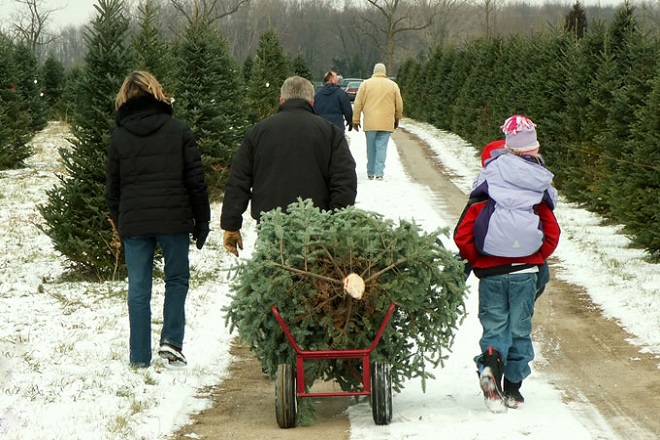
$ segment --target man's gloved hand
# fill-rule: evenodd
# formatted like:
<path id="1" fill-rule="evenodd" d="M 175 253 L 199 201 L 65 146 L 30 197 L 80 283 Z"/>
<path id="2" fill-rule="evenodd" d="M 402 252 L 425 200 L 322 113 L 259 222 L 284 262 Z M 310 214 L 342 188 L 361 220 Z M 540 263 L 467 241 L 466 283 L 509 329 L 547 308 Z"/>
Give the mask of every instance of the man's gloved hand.
<path id="1" fill-rule="evenodd" d="M 348 123 L 347 125 L 349 133 L 351 130 L 352 132 L 353 127 L 352 124 Z"/>
<path id="2" fill-rule="evenodd" d="M 354 123 L 353 125 L 353 129 L 358 132 L 359 132 L 360 126 L 360 124 L 358 123 Z"/>
<path id="3" fill-rule="evenodd" d="M 397 129 L 399 125 L 399 120 L 397 119 L 395 119 L 394 124 L 394 128 Z"/>
<path id="4" fill-rule="evenodd" d="M 243 246 L 242 237 L 240 231 L 224 231 L 224 236 L 223 240 L 225 249 L 231 253 L 238 257 L 239 256 L 238 249 L 243 250 Z"/>
<path id="5" fill-rule="evenodd" d="M 195 222 L 192 237 L 196 244 L 197 249 L 201 250 L 205 243 L 210 231 L 209 222 Z"/>

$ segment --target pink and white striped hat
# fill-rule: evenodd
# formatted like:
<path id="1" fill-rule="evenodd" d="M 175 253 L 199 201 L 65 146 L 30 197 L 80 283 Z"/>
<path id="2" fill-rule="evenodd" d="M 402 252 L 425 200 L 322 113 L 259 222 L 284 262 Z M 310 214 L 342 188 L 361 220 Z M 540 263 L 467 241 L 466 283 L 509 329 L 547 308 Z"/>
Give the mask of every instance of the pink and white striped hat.
<path id="1" fill-rule="evenodd" d="M 533 154 L 537 154 L 540 146 L 538 142 L 535 129 L 536 125 L 527 117 L 519 115 L 513 115 L 507 119 L 501 127 L 500 127 L 505 135 L 505 146 L 509 149 L 516 153 Z"/>

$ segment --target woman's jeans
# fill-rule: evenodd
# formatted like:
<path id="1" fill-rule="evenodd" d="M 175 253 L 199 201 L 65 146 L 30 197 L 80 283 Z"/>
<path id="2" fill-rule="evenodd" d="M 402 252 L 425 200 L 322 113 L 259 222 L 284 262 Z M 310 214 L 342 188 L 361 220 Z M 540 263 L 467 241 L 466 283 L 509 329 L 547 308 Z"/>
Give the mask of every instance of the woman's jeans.
<path id="1" fill-rule="evenodd" d="M 165 294 L 163 312 L 163 323 L 160 340 L 161 344 L 168 343 L 180 349 L 183 343 L 185 323 L 185 312 L 184 307 L 189 285 L 190 276 L 188 255 L 189 243 L 189 234 L 143 236 L 125 237 L 123 242 L 128 275 L 128 303 L 130 330 L 130 364 L 137 366 L 148 366 L 151 361 L 151 314 L 150 303 L 152 287 L 154 256 L 156 245 L 160 244 L 164 260 Z"/>
<path id="2" fill-rule="evenodd" d="M 383 177 L 384 171 L 388 144 L 391 133 L 387 131 L 366 131 L 365 133 L 367 146 L 367 176 Z"/>
<path id="3" fill-rule="evenodd" d="M 504 367 L 504 375 L 510 382 L 520 382 L 532 372 L 528 364 L 534 357 L 534 353 L 531 336 L 537 281 L 537 273 L 512 273 L 481 278 L 479 284 L 479 317 L 483 330 L 480 346 L 482 352 L 486 351 L 489 346 L 497 350 L 500 354 Z"/>

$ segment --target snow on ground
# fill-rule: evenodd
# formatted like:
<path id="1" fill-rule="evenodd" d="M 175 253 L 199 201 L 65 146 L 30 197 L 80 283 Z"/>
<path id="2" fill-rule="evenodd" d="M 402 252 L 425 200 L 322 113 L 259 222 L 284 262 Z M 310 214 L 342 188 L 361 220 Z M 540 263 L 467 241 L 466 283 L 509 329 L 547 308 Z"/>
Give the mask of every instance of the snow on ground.
<path id="1" fill-rule="evenodd" d="M 54 122 L 33 141 L 36 151 L 25 169 L 0 172 L 0 226 L 4 238 L 0 243 L 0 386 L 0 436 L 3 440 L 114 439 L 163 439 L 190 419 L 190 415 L 211 405 L 197 391 L 225 380 L 230 362 L 229 345 L 232 336 L 225 327 L 221 308 L 228 303 L 230 269 L 237 261 L 222 249 L 219 221 L 220 204 L 212 206 L 213 230 L 203 251 L 191 248 L 192 281 L 187 306 L 187 325 L 184 349 L 190 364 L 184 371 L 166 369 L 158 360 L 147 370 L 131 370 L 128 365 L 128 325 L 125 282 L 74 282 L 62 280 L 64 261 L 53 248 L 52 242 L 36 227 L 43 222 L 36 206 L 47 202 L 46 191 L 58 182 L 56 174 L 62 172 L 56 150 L 67 146 L 64 127 Z M 475 280 L 471 278 L 467 305 L 470 313 L 458 332 L 453 352 L 423 393 L 417 380 L 406 384 L 404 391 L 394 397 L 394 419 L 390 426 L 374 426 L 368 403 L 350 407 L 351 439 L 448 438 L 457 440 L 478 438 L 503 439 L 617 439 L 601 422 L 600 428 L 577 417 L 573 404 L 562 403 L 562 396 L 541 373 L 534 373 L 524 384 L 528 401 L 523 409 L 496 416 L 485 409 L 471 359 L 476 353 L 480 331 L 476 316 Z M 659 352 L 660 312 L 651 305 L 658 298 L 660 282 L 658 266 L 643 262 L 643 253 L 629 248 L 627 240 L 617 233 L 619 228 L 599 226 L 599 218 L 564 202 L 556 211 L 564 232 L 557 254 L 566 270 L 562 277 L 584 287 L 608 315 L 618 318 L 646 350 Z M 429 230 L 453 225 L 427 189 L 412 182 L 402 169 L 394 144 L 389 148 L 385 182 L 366 181 L 364 133 L 347 132 L 358 167 L 358 207 L 377 211 L 392 219 L 412 219 Z M 456 172 L 458 185 L 467 192 L 480 162 L 458 137 L 406 119 L 401 126 L 429 142 L 443 164 Z M 152 303 L 155 345 L 161 321 L 163 282 L 156 279 Z M 243 230 L 245 249 L 240 258 L 248 258 L 255 238 L 254 222 L 248 219 Z M 448 237 L 444 244 L 455 249 Z"/>

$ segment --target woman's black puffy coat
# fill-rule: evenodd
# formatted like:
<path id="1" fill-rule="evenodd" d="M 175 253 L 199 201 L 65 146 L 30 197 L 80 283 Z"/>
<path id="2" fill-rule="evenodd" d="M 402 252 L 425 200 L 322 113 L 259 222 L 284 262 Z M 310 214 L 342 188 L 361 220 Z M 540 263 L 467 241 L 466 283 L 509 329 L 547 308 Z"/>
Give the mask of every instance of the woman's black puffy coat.
<path id="1" fill-rule="evenodd" d="M 130 100 L 119 108 L 116 117 L 117 126 L 112 134 L 108 153 L 106 183 L 106 200 L 112 218 L 118 228 L 120 237 L 188 233 L 193 232 L 194 222 L 210 222 L 210 209 L 207 186 L 202 168 L 201 157 L 191 130 L 184 122 L 172 116 L 173 107 L 148 95 Z"/>

